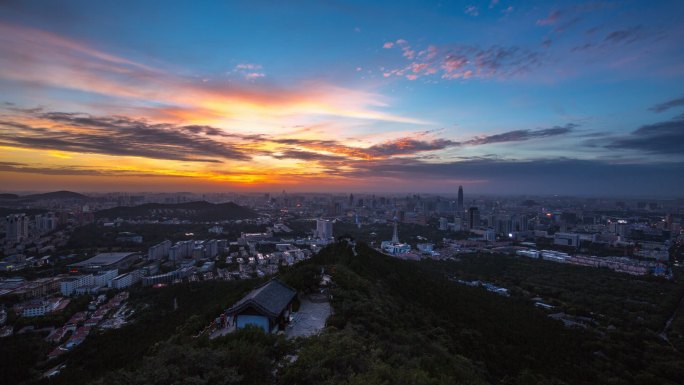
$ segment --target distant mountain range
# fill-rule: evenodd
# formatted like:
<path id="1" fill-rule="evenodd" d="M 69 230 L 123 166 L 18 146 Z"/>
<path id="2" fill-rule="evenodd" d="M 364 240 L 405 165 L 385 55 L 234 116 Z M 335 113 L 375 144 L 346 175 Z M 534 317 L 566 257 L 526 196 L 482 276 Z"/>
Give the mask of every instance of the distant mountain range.
<path id="1" fill-rule="evenodd" d="M 130 219 L 148 219 L 159 220 L 176 218 L 182 220 L 211 221 L 231 220 L 255 218 L 259 215 L 251 209 L 236 204 L 232 202 L 217 204 L 210 203 L 205 201 L 190 202 L 175 204 L 168 204 L 150 203 L 137 206 L 127 207 L 117 207 L 96 212 L 96 217 L 113 219 L 117 218 Z"/>
<path id="2" fill-rule="evenodd" d="M 53 192 L 25 195 L 21 196 L 16 194 L 7 193 L 3 194 L 0 194 L 0 200 L 15 201 L 28 201 L 49 200 L 53 199 L 60 200 L 84 200 L 89 198 L 85 195 L 74 192 L 68 191 L 57 191 Z"/>

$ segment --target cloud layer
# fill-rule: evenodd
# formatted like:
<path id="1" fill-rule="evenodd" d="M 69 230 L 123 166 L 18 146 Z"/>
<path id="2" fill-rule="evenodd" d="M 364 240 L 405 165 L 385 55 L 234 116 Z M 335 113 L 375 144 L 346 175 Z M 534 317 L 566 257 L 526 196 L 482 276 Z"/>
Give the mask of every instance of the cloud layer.
<path id="1" fill-rule="evenodd" d="M 650 110 L 659 113 L 666 111 L 672 108 L 680 107 L 684 107 L 684 97 L 679 97 L 681 98 L 678 98 L 666 101 L 667 102 L 660 103 L 650 108 Z"/>
<path id="2" fill-rule="evenodd" d="M 96 116 L 84 113 L 45 111 L 41 108 L 21 109 L 10 107 L 7 113 L 0 115 L 0 145 L 12 147 L 121 156 L 129 156 L 192 162 L 249 161 L 255 154 L 281 159 L 290 159 L 329 161 L 347 159 L 384 159 L 396 156 L 406 156 L 458 147 L 468 147 L 510 142 L 519 142 L 568 134 L 576 128 L 576 124 L 540 129 L 514 130 L 491 135 L 483 135 L 460 141 L 442 138 L 425 139 L 426 133 L 384 141 L 365 147 L 351 146 L 340 141 L 241 134 L 206 125 L 178 125 L 167 123 L 154 123 L 122 116 Z"/>
<path id="3" fill-rule="evenodd" d="M 604 147 L 616 150 L 635 150 L 649 154 L 663 155 L 684 157 L 684 115 L 680 115 L 671 120 L 645 125 L 640 127 L 628 135 L 615 139 Z"/>
<path id="4" fill-rule="evenodd" d="M 492 46 L 484 48 L 468 45 L 429 45 L 423 48 L 414 48 L 406 40 L 400 39 L 395 42 L 386 42 L 383 47 L 388 49 L 399 48 L 408 63 L 396 68 L 382 68 L 384 77 L 403 77 L 409 80 L 415 80 L 421 77 L 436 77 L 444 79 L 495 78 L 511 78 L 527 73 L 543 63 L 543 55 L 539 53 L 517 46 Z"/>

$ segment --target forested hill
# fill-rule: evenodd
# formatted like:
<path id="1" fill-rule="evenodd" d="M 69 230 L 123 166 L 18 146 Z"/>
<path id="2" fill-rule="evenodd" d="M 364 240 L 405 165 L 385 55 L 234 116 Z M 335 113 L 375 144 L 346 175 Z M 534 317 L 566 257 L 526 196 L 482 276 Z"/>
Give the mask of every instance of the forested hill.
<path id="1" fill-rule="evenodd" d="M 0 200 L 3 203 L 10 203 L 14 201 L 21 203 L 26 203 L 34 201 L 47 200 L 85 200 L 89 199 L 88 196 L 79 193 L 68 191 L 56 191 L 53 192 L 34 194 L 19 196 L 21 195 L 6 193 L 0 194 Z"/>
<path id="2" fill-rule="evenodd" d="M 26 200 L 47 200 L 51 199 L 60 200 L 84 200 L 88 199 L 88 196 L 79 193 L 68 191 L 56 191 L 54 192 L 42 193 L 23 196 L 20 196 L 19 199 Z"/>
<path id="3" fill-rule="evenodd" d="M 348 383 L 386 384 L 402 383 L 441 384 L 461 383 L 560 384 L 595 384 L 599 376 L 591 366 L 595 358 L 586 346 L 589 337 L 580 332 L 563 328 L 561 324 L 551 320 L 529 302 L 498 296 L 481 289 L 459 285 L 447 279 L 443 272 L 421 262 L 402 261 L 379 253 L 362 243 L 356 246 L 357 256 L 346 245 L 338 243 L 324 250 L 312 262 L 329 268 L 337 285 L 334 291 L 334 315 L 329 320 L 330 329 L 303 346 L 299 352 L 299 358 L 284 375 L 283 384 Z M 320 365 L 328 370 L 311 370 Z"/>
<path id="4" fill-rule="evenodd" d="M 568 329 L 520 296 L 502 297 L 480 288 L 461 285 L 450 280 L 452 265 L 474 262 L 408 262 L 382 255 L 364 244 L 356 244 L 356 255 L 345 241 L 327 247 L 312 259 L 281 271 L 280 278 L 303 292 L 315 288 L 322 267 L 333 277 L 332 292 L 334 313 L 323 332 L 313 337 L 292 341 L 280 335 L 266 335 L 257 329 L 248 329 L 213 340 L 191 338 L 222 310 L 229 306 L 260 281 L 220 281 L 175 285 L 160 289 L 138 289 L 132 293 L 131 306 L 140 310 L 134 323 L 124 328 L 95 335 L 65 357 L 66 369 L 59 376 L 38 383 L 76 385 L 94 382 L 100 384 L 281 384 L 285 385 L 350 384 L 681 384 L 684 361 L 682 355 L 645 329 L 630 330 L 618 323 L 618 329 L 590 330 Z M 488 262 L 500 259 L 508 269 L 518 260 L 501 255 L 489 257 Z M 581 268 L 572 270 L 563 279 L 589 271 Z M 607 279 L 621 278 L 610 271 Z M 180 305 L 176 311 L 172 308 L 175 298 Z"/>
<path id="5" fill-rule="evenodd" d="M 217 204 L 210 203 L 205 201 L 196 201 L 192 202 L 173 204 L 167 204 L 151 203 L 130 207 L 124 206 L 103 210 L 96 212 L 97 218 L 106 218 L 113 219 L 117 218 L 130 219 L 145 219 L 158 220 L 173 219 L 201 221 L 212 221 L 231 220 L 255 218 L 258 216 L 253 210 L 236 204 L 232 202 Z"/>

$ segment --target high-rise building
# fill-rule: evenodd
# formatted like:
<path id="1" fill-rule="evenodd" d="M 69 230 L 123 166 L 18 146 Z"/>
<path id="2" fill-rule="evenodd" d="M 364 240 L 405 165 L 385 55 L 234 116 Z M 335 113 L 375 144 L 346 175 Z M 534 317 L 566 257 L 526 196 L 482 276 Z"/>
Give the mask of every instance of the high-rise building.
<path id="1" fill-rule="evenodd" d="M 53 212 L 43 214 L 39 214 L 35 216 L 35 224 L 34 229 L 37 234 L 41 235 L 48 232 L 53 231 L 57 226 L 57 218 Z"/>
<path id="2" fill-rule="evenodd" d="M 316 238 L 320 239 L 324 239 L 326 240 L 333 237 L 333 224 L 331 221 L 322 219 L 317 219 L 316 224 Z"/>
<path id="3" fill-rule="evenodd" d="M 439 219 L 439 230 L 443 230 L 444 231 L 448 229 L 448 222 L 447 218 L 441 217 Z"/>
<path id="4" fill-rule="evenodd" d="M 6 239 L 11 242 L 19 242 L 24 239 L 28 237 L 29 233 L 29 225 L 30 219 L 24 214 L 12 214 L 6 217 Z"/>
<path id="5" fill-rule="evenodd" d="M 476 207 L 470 207 L 468 211 L 468 218 L 469 228 L 472 229 L 478 228 L 480 225 L 480 218 L 479 209 Z"/>
<path id="6" fill-rule="evenodd" d="M 340 202 L 332 201 L 330 203 L 328 215 L 331 216 L 336 216 L 341 215 L 342 211 L 342 205 Z"/>
<path id="7" fill-rule="evenodd" d="M 148 249 L 148 260 L 159 260 L 163 259 L 168 256 L 169 256 L 170 250 L 172 246 L 172 242 L 170 240 L 166 240 L 153 246 Z"/>
<path id="8" fill-rule="evenodd" d="M 483 239 L 488 242 L 495 242 L 496 240 L 496 233 L 494 229 L 489 228 L 485 230 L 483 234 Z"/>
<path id="9" fill-rule="evenodd" d="M 459 214 L 459 216 L 463 214 L 464 208 L 464 201 L 463 190 L 462 186 L 459 186 L 458 192 L 457 205 L 457 210 Z"/>

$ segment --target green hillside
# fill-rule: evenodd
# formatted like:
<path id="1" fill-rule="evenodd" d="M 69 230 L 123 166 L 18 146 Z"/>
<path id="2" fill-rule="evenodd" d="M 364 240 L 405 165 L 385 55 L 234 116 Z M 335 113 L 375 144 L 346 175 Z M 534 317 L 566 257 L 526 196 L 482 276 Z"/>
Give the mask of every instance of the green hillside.
<path id="1" fill-rule="evenodd" d="M 473 256 L 457 261 L 435 263 L 403 261 L 379 254 L 364 244 L 357 244 L 356 253 L 342 241 L 329 246 L 312 259 L 282 272 L 281 278 L 302 291 L 313 287 L 322 266 L 333 276 L 333 315 L 328 319 L 328 326 L 319 336 L 291 341 L 255 330 L 246 330 L 211 341 L 190 337 L 259 281 L 212 282 L 180 285 L 159 289 L 136 289 L 132 294 L 132 305 L 141 310 L 135 323 L 122 329 L 96 335 L 62 359 L 68 365 L 63 374 L 45 384 L 166 384 L 542 384 L 681 384 L 684 357 L 649 329 L 667 309 L 654 310 L 654 317 L 641 323 L 629 321 L 638 313 L 615 311 L 614 297 L 618 291 L 628 297 L 642 292 L 639 302 L 651 301 L 666 308 L 682 285 L 655 280 L 643 280 L 613 272 L 563 266 L 534 265 L 535 261 L 499 256 Z M 453 281 L 454 276 L 491 279 L 501 277 L 501 283 L 548 291 L 564 301 L 557 306 L 575 306 L 585 311 L 607 314 L 611 327 L 568 329 L 533 306 L 522 289 L 515 289 L 510 297 L 499 296 L 480 288 L 461 285 Z M 570 289 L 580 281 L 586 289 L 573 295 Z M 172 298 L 178 298 L 179 310 L 172 311 Z"/>

